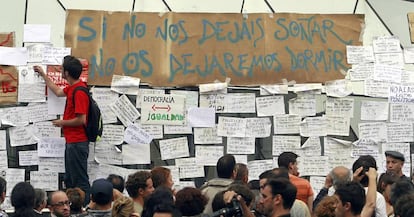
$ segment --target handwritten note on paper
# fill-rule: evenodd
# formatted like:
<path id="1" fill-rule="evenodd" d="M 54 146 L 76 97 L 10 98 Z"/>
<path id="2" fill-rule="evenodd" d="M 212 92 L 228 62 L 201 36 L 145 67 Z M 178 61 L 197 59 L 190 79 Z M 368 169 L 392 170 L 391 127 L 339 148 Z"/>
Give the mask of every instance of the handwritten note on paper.
<path id="1" fill-rule="evenodd" d="M 414 86 L 409 86 L 391 85 L 389 91 L 389 97 L 388 99 L 389 103 L 414 103 Z"/>
<path id="2" fill-rule="evenodd" d="M 408 143 L 384 143 L 383 142 L 381 152 L 382 150 L 382 156 L 385 158 L 385 151 L 397 151 L 403 154 L 406 160 L 406 161 L 403 166 L 402 171 L 406 176 L 410 176 L 410 166 L 408 163 L 407 165 L 408 161 L 407 159 L 410 159 L 410 144 Z M 384 159 L 382 162 L 383 168 L 386 168 L 386 159 Z"/>
<path id="3" fill-rule="evenodd" d="M 0 150 L 6 150 L 6 130 L 0 130 Z"/>
<path id="4" fill-rule="evenodd" d="M 9 107 L 11 108 L 6 108 L 2 109 L 3 113 L 1 116 L 1 121 L 2 125 L 19 126 L 25 126 L 29 124 L 29 115 L 28 110 L 24 107 Z"/>
<path id="5" fill-rule="evenodd" d="M 294 151 L 295 153 L 295 150 L 300 149 L 301 145 L 301 140 L 300 136 L 273 136 L 272 145 L 272 154 L 273 156 L 277 155 L 277 156 L 286 151 Z"/>
<path id="6" fill-rule="evenodd" d="M 51 25 L 49 24 L 25 24 L 24 23 L 23 42 L 50 42 L 51 36 Z"/>
<path id="7" fill-rule="evenodd" d="M 177 125 L 185 125 L 186 121 L 185 96 L 179 95 L 175 95 L 164 94 L 160 95 L 143 95 L 141 105 L 141 112 L 143 116 L 141 118 L 141 124 L 154 124 Z"/>
<path id="8" fill-rule="evenodd" d="M 205 175 L 204 166 L 199 164 L 197 164 L 196 159 L 195 157 L 191 158 L 186 158 L 176 159 L 175 162 L 176 166 L 178 166 L 179 170 L 179 178 L 189 178 L 204 177 Z"/>
<path id="9" fill-rule="evenodd" d="M 42 62 L 42 58 L 44 47 L 49 46 L 49 47 L 53 45 L 49 43 L 25 43 L 25 45 L 23 45 L 27 48 L 28 54 L 28 62 L 30 63 L 34 63 L 39 64 L 37 63 Z M 40 75 L 39 78 L 41 78 Z"/>
<path id="10" fill-rule="evenodd" d="M 190 126 L 195 127 L 214 127 L 215 125 L 215 110 L 212 108 L 203 108 L 193 107 L 188 109 L 188 122 Z"/>
<path id="11" fill-rule="evenodd" d="M 271 116 L 279 114 L 285 114 L 285 111 L 284 96 L 282 95 L 278 96 L 274 96 L 258 97 L 256 98 L 256 102 L 257 116 L 260 117 L 267 116 Z"/>
<path id="12" fill-rule="evenodd" d="M 41 157 L 39 158 L 38 159 L 38 163 L 39 171 L 49 171 L 57 173 L 63 173 L 65 172 L 64 163 L 64 157 L 58 157 L 54 158 L 46 157 Z"/>
<path id="13" fill-rule="evenodd" d="M 20 66 L 27 65 L 27 58 L 28 60 L 27 50 L 26 48 L 8 47 L 0 46 L 0 65 L 5 65 Z"/>
<path id="14" fill-rule="evenodd" d="M 302 122 L 300 125 L 300 135 L 305 137 L 309 137 L 326 136 L 327 134 L 327 128 L 326 130 L 327 125 L 327 121 L 325 117 L 306 117 Z"/>
<path id="15" fill-rule="evenodd" d="M 136 164 L 150 164 L 151 162 L 150 155 L 151 157 L 150 149 L 150 145 L 148 144 L 129 144 L 127 145 L 123 145 L 122 148 L 122 158 L 123 156 L 122 163 L 123 165 Z"/>
<path id="16" fill-rule="evenodd" d="M 10 144 L 13 147 L 17 146 L 21 146 L 28 145 L 36 143 L 35 139 L 33 136 L 32 131 L 33 133 L 32 126 L 33 125 L 27 125 L 29 126 L 17 127 L 13 127 L 9 128 Z"/>
<path id="17" fill-rule="evenodd" d="M 301 148 L 303 154 L 299 156 L 317 156 L 321 155 L 322 152 L 320 151 L 322 150 L 321 145 L 320 138 L 318 137 L 309 137 L 302 146 Z"/>
<path id="18" fill-rule="evenodd" d="M 352 142 L 334 138 L 330 137 L 324 137 L 324 155 L 328 156 L 341 155 L 349 157 L 351 156 L 352 146 Z"/>
<path id="19" fill-rule="evenodd" d="M 328 135 L 334 135 L 345 136 L 349 136 L 350 122 L 350 118 L 348 117 L 338 116 L 340 117 L 332 117 L 326 116 L 327 123 L 327 127 L 326 130 Z"/>
<path id="20" fill-rule="evenodd" d="M 217 135 L 221 136 L 234 137 L 245 137 L 246 133 L 246 119 L 241 118 L 237 118 L 220 116 L 218 121 L 217 134 Z"/>
<path id="21" fill-rule="evenodd" d="M 135 123 L 135 125 L 139 126 L 140 128 L 144 130 L 154 138 L 152 139 L 162 139 L 163 137 L 163 125 L 157 125 L 145 124 L 143 125 L 139 123 Z"/>
<path id="22" fill-rule="evenodd" d="M 184 126 L 176 125 L 163 125 L 164 129 L 164 134 L 168 135 L 169 134 L 192 134 L 192 127 L 188 125 L 182 125 Z"/>
<path id="23" fill-rule="evenodd" d="M 357 158 L 363 155 L 370 155 L 377 159 L 379 159 L 380 152 L 379 151 L 379 146 L 374 144 L 368 144 L 364 145 L 360 145 L 356 146 L 354 145 L 352 148 L 351 156 L 355 158 Z"/>
<path id="24" fill-rule="evenodd" d="M 374 67 L 374 73 L 372 77 L 373 80 L 382 81 L 387 81 L 395 83 L 401 83 L 402 79 L 402 75 L 403 71 L 401 68 L 401 67 L 385 65 L 377 64 L 375 64 Z"/>
<path id="25" fill-rule="evenodd" d="M 266 117 L 262 118 L 246 118 L 246 133 L 245 137 L 249 137 L 262 138 L 269 137 L 271 133 L 271 123 L 270 118 Z"/>
<path id="26" fill-rule="evenodd" d="M 216 113 L 256 113 L 255 102 L 255 93 L 230 93 L 228 94 L 218 94 L 200 95 L 200 107 L 212 108 L 216 108 Z"/>
<path id="27" fill-rule="evenodd" d="M 380 101 L 369 101 L 363 100 L 365 101 L 361 101 L 361 120 L 384 120 L 384 121 L 388 119 L 388 111 L 389 106 L 388 102 Z"/>
<path id="28" fill-rule="evenodd" d="M 58 173 L 47 171 L 30 171 L 30 184 L 35 188 L 39 188 L 48 191 L 53 191 L 58 190 Z"/>
<path id="29" fill-rule="evenodd" d="M 43 50 L 42 60 L 42 64 L 47 65 L 61 65 L 64 57 L 71 54 L 71 48 L 67 47 L 53 47 L 46 46 Z"/>
<path id="30" fill-rule="evenodd" d="M 358 81 L 365 80 L 369 78 L 373 75 L 374 71 L 374 63 L 366 63 L 364 64 L 352 65 L 352 69 L 349 70 L 349 74 L 351 81 Z"/>
<path id="31" fill-rule="evenodd" d="M 351 153 L 350 151 L 348 155 L 340 154 L 339 156 L 338 154 L 330 155 L 328 157 L 328 163 L 331 169 L 332 168 L 339 166 L 344 166 L 348 168 L 352 168 L 352 166 L 354 162 L 356 159 L 352 157 L 351 158 Z"/>
<path id="32" fill-rule="evenodd" d="M 278 115 L 274 116 L 274 134 L 295 134 L 299 133 L 300 128 L 301 118 L 299 115 L 285 114 L 287 115 Z"/>
<path id="33" fill-rule="evenodd" d="M 138 93 L 136 99 L 136 106 L 137 108 L 141 108 L 142 97 L 143 95 L 147 95 L 151 94 L 154 95 L 160 95 L 165 94 L 165 90 L 157 89 L 149 89 L 139 88 Z"/>
<path id="34" fill-rule="evenodd" d="M 205 94 L 211 92 L 218 92 L 227 91 L 227 89 L 229 81 L 226 78 L 226 82 L 218 82 L 212 83 L 200 84 L 199 86 L 199 90 L 200 94 Z"/>
<path id="35" fill-rule="evenodd" d="M 62 115 L 64 111 L 64 107 L 66 102 L 66 97 L 59 97 L 54 94 L 50 89 L 51 88 L 47 88 L 48 97 L 47 101 L 48 109 L 48 114 L 55 115 L 60 114 L 58 115 Z"/>
<path id="36" fill-rule="evenodd" d="M 124 126 L 128 126 L 134 122 L 134 121 L 140 117 L 140 114 L 133 104 L 131 103 L 126 95 L 122 95 L 114 102 L 116 103 L 111 104 L 111 108 L 112 110 L 116 115 L 122 123 Z"/>
<path id="37" fill-rule="evenodd" d="M 388 98 L 389 96 L 389 90 L 390 88 L 393 84 L 390 82 L 381 81 L 377 81 L 369 79 L 364 81 L 364 95 L 374 97 L 384 98 Z"/>
<path id="38" fill-rule="evenodd" d="M 390 122 L 414 122 L 414 104 L 391 104 L 390 107 Z"/>
<path id="39" fill-rule="evenodd" d="M 39 122 L 56 119 L 58 117 L 55 115 L 49 115 L 48 112 L 47 104 L 45 103 L 29 103 L 29 104 L 26 108 L 28 111 L 29 116 L 28 117 L 30 122 L 35 123 L 35 122 Z"/>
<path id="40" fill-rule="evenodd" d="M 404 47 L 403 53 L 404 57 L 404 61 L 406 64 L 413 63 L 414 63 L 414 47 Z"/>
<path id="41" fill-rule="evenodd" d="M 0 169 L 8 168 L 8 160 L 1 160 L 0 163 Z M 7 150 L 0 150 L 0 159 L 8 159 L 7 154 Z"/>
<path id="42" fill-rule="evenodd" d="M 210 146 L 200 145 L 196 145 L 195 148 L 195 156 L 197 164 L 207 166 L 216 166 L 218 159 L 224 155 L 224 146 Z"/>
<path id="43" fill-rule="evenodd" d="M 232 155 L 235 157 L 236 163 L 242 163 L 247 165 L 247 155 Z"/>
<path id="44" fill-rule="evenodd" d="M 194 128 L 194 144 L 222 144 L 222 137 L 217 135 L 217 128 L 215 127 L 211 128 Z"/>
<path id="45" fill-rule="evenodd" d="M 176 158 L 189 157 L 189 150 L 187 137 L 182 137 L 178 138 L 161 140 L 159 141 L 161 157 L 162 160 L 174 159 Z"/>
<path id="46" fill-rule="evenodd" d="M 37 150 L 31 150 L 29 151 L 19 151 L 19 166 L 23 166 L 38 165 L 38 159 Z"/>
<path id="47" fill-rule="evenodd" d="M 347 54 L 347 60 L 348 64 L 357 64 L 361 63 L 374 62 L 374 56 L 373 47 L 371 46 L 356 46 L 348 45 L 346 46 Z"/>
<path id="48" fill-rule="evenodd" d="M 95 161 L 96 161 L 100 164 L 114 164 L 121 165 L 123 157 L 121 152 L 113 144 L 105 143 L 101 143 L 98 145 L 96 145 L 94 155 Z"/>
<path id="49" fill-rule="evenodd" d="M 289 101 L 289 114 L 294 114 L 299 115 L 303 117 L 306 116 L 314 116 L 316 113 L 316 99 L 314 94 L 298 94 L 297 98 L 291 99 Z"/>
<path id="50" fill-rule="evenodd" d="M 124 141 L 128 143 L 129 144 L 150 144 L 153 138 L 153 137 L 141 128 L 136 125 L 132 124 L 126 128 L 124 135 Z"/>
<path id="51" fill-rule="evenodd" d="M 25 180 L 25 169 L 9 168 L 6 169 L 0 172 L 0 174 L 2 174 L 5 179 L 7 183 L 6 194 L 6 196 L 10 196 L 12 191 L 12 190 L 17 183 L 26 181 Z"/>
<path id="52" fill-rule="evenodd" d="M 33 134 L 37 141 L 38 139 L 45 137 L 61 137 L 61 128 L 59 127 L 55 127 L 51 121 L 48 121 L 44 122 L 38 122 L 33 124 Z"/>
<path id="53" fill-rule="evenodd" d="M 53 138 L 52 137 L 48 138 L 41 138 L 39 142 L 38 143 L 38 156 L 41 157 L 64 157 L 65 149 L 65 138 L 61 137 L 57 137 Z"/>
<path id="54" fill-rule="evenodd" d="M 370 139 L 376 142 L 382 142 L 387 141 L 387 127 L 385 123 L 383 122 L 370 122 L 368 123 L 361 123 L 358 125 L 359 131 L 359 138 L 362 139 Z"/>
<path id="55" fill-rule="evenodd" d="M 111 88 L 111 90 L 120 94 L 135 95 L 139 94 L 138 93 L 140 81 L 140 78 L 127 76 L 117 75 L 114 74 L 112 77 Z"/>
<path id="56" fill-rule="evenodd" d="M 186 104 L 186 108 L 187 110 L 194 107 L 198 107 L 199 97 L 198 97 L 199 95 L 197 91 L 193 91 L 179 90 L 172 90 L 171 89 L 170 94 L 176 95 L 180 95 L 185 96 L 186 100 L 185 99 Z"/>
<path id="57" fill-rule="evenodd" d="M 325 91 L 327 95 L 327 96 L 336 97 L 344 97 L 349 95 L 352 94 L 352 83 L 347 79 L 343 79 L 339 80 L 327 81 L 325 84 Z"/>
<path id="58" fill-rule="evenodd" d="M 414 140 L 414 133 L 413 124 L 411 123 L 387 123 L 387 142 L 413 142 Z"/>
<path id="59" fill-rule="evenodd" d="M 258 178 L 261 173 L 265 171 L 273 168 L 273 160 L 271 159 L 267 159 L 265 160 L 261 160 L 249 161 L 247 165 L 247 167 L 249 171 L 249 180 L 253 180 Z"/>
<path id="60" fill-rule="evenodd" d="M 334 98 L 328 97 L 326 103 L 326 115 L 329 116 L 341 116 L 353 118 L 354 108 L 354 99 L 344 98 Z"/>
<path id="61" fill-rule="evenodd" d="M 323 176 L 329 173 L 331 168 L 329 164 L 328 163 L 328 157 L 326 156 L 317 156 L 309 157 L 309 156 L 305 158 L 300 158 L 298 159 L 300 171 L 300 175 L 303 176 Z"/>
<path id="62" fill-rule="evenodd" d="M 375 63 L 383 64 L 387 65 L 391 65 L 395 66 L 400 67 L 402 68 L 404 65 L 404 60 L 402 52 L 398 52 L 394 53 L 378 53 L 374 54 L 375 58 Z"/>
<path id="63" fill-rule="evenodd" d="M 104 125 L 103 126 L 103 132 L 101 138 L 98 142 L 99 143 L 107 143 L 115 145 L 123 144 L 122 143 L 124 140 L 124 126 L 122 125 L 106 124 Z"/>
<path id="64" fill-rule="evenodd" d="M 378 37 L 374 37 L 372 42 L 374 53 L 384 53 L 397 52 L 401 52 L 400 40 L 399 40 L 397 36 L 376 36 Z"/>
<path id="65" fill-rule="evenodd" d="M 118 99 L 118 94 L 110 90 L 110 88 L 100 88 L 94 87 L 91 92 L 94 99 L 97 103 L 101 111 L 102 115 L 102 119 L 104 124 L 112 123 L 116 123 L 117 119 L 115 113 L 111 110 L 110 105 Z"/>
<path id="66" fill-rule="evenodd" d="M 227 140 L 227 154 L 254 154 L 255 152 L 255 138 L 253 137 L 240 137 L 242 138 L 234 137 L 228 137 Z"/>
<path id="67" fill-rule="evenodd" d="M 36 74 L 37 75 L 34 75 L 33 66 L 21 66 L 19 67 L 18 68 L 19 72 L 18 95 L 18 102 L 46 102 L 45 89 L 45 84 L 44 82 L 32 81 L 38 78 L 42 78 Z"/>
<path id="68" fill-rule="evenodd" d="M 286 84 L 282 84 L 284 85 L 261 85 L 260 88 L 260 95 L 262 96 L 266 95 L 283 94 L 288 94 L 288 85 Z"/>
<path id="69" fill-rule="evenodd" d="M 226 95 L 224 94 L 205 94 L 201 95 L 200 96 L 200 107 L 211 108 L 215 109 L 216 113 L 221 113 L 225 112 L 226 106 Z"/>

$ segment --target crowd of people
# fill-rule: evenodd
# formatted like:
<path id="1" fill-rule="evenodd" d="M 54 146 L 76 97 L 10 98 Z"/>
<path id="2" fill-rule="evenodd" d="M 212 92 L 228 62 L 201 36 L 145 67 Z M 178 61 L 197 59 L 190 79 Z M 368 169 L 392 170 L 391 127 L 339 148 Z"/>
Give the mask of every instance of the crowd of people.
<path id="1" fill-rule="evenodd" d="M 280 217 L 346 217 L 351 216 L 374 217 L 414 217 L 414 186 L 411 180 L 401 172 L 405 161 L 404 155 L 395 151 L 386 151 L 387 172 L 382 174 L 377 174 L 377 163 L 374 157 L 367 155 L 361 156 L 353 163 L 352 170 L 342 166 L 334 167 L 326 177 L 324 185 L 315 197 L 308 180 L 300 177 L 297 162 L 298 155 L 292 152 L 283 152 L 278 158 L 279 167 L 264 172 L 255 180 L 248 180 L 248 169 L 245 164 L 236 163 L 233 155 L 224 155 L 217 162 L 217 177 L 208 181 L 199 188 L 191 187 L 186 187 L 177 191 L 174 187 L 171 171 L 164 167 L 156 167 L 149 171 L 138 171 L 128 176 L 126 180 L 121 176 L 112 174 L 105 179 L 93 180 L 88 197 L 81 188 L 71 188 L 47 193 L 41 189 L 35 189 L 29 182 L 20 182 L 13 187 L 10 199 L 15 211 L 10 216 L 21 217 L 43 216 L 45 208 L 49 209 L 51 217 L 67 217 L 71 216 L 88 217 L 161 217 L 202 216 L 209 217 Z M 0 204 L 5 201 L 6 187 L 6 181 L 0 177 Z M 6 212 L 0 210 L 0 216 L 8 216 Z M 85 207 L 86 197 L 91 199 Z"/>

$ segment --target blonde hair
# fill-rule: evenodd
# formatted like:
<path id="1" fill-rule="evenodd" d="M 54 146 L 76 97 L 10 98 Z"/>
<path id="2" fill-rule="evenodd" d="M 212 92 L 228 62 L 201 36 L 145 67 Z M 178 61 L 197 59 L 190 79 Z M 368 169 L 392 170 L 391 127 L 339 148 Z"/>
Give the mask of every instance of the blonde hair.
<path id="1" fill-rule="evenodd" d="M 112 217 L 130 217 L 131 214 L 134 213 L 134 204 L 132 199 L 128 197 L 123 196 L 114 201 L 112 208 Z"/>

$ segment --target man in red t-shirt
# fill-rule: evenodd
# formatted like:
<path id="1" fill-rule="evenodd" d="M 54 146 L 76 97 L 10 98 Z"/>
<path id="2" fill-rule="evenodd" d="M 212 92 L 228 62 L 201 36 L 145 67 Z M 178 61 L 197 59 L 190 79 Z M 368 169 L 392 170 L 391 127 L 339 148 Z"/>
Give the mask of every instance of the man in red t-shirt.
<path id="1" fill-rule="evenodd" d="M 44 79 L 47 85 L 57 97 L 67 97 L 66 104 L 62 120 L 58 119 L 53 121 L 53 126 L 62 127 L 64 136 L 66 141 L 65 154 L 65 184 L 67 188 L 80 187 L 85 193 L 85 203 L 89 202 L 90 187 L 88 174 L 87 173 L 87 160 L 89 152 L 89 142 L 84 127 L 87 122 L 87 115 L 89 104 L 89 97 L 84 91 L 77 91 L 75 96 L 73 96 L 74 89 L 79 86 L 83 86 L 86 87 L 87 85 L 79 79 L 82 71 L 82 64 L 78 59 L 72 56 L 65 56 L 63 60 L 62 69 L 62 78 L 66 80 L 70 85 L 63 89 L 59 87 L 51 80 L 40 66 L 34 66 L 34 71 L 38 72 Z"/>

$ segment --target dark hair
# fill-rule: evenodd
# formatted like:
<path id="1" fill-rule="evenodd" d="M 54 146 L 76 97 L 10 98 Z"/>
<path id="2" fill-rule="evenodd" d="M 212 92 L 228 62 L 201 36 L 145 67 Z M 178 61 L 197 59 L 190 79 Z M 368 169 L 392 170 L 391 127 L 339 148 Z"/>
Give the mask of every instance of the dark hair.
<path id="1" fill-rule="evenodd" d="M 33 208 L 35 208 L 35 209 L 40 207 L 45 200 L 47 199 L 46 194 L 46 192 L 42 189 L 36 188 L 34 189 L 35 193 L 35 199 Z"/>
<path id="2" fill-rule="evenodd" d="M 395 216 L 404 217 L 410 217 L 414 216 L 414 194 L 412 193 L 410 194 L 403 195 L 401 198 L 399 198 L 394 206 L 394 214 Z"/>
<path id="3" fill-rule="evenodd" d="M 265 186 L 269 186 L 273 189 L 272 190 L 271 192 L 273 196 L 280 194 L 283 199 L 283 208 L 285 209 L 289 209 L 292 207 L 295 200 L 296 199 L 297 189 L 288 179 L 284 178 L 278 178 L 276 179 L 269 179 L 266 184 Z"/>
<path id="4" fill-rule="evenodd" d="M 280 168 L 276 168 L 272 169 L 272 173 L 278 177 L 276 178 L 285 178 L 289 180 L 289 172 L 287 168 L 281 167 Z"/>
<path id="5" fill-rule="evenodd" d="M 273 178 L 273 179 L 277 178 L 276 174 L 273 173 L 272 170 L 267 170 L 263 172 L 259 175 L 259 179 L 261 180 L 262 179 L 268 179 Z"/>
<path id="6" fill-rule="evenodd" d="M 154 212 L 171 212 L 175 210 L 173 195 L 171 189 L 168 188 L 163 186 L 160 186 L 150 195 L 146 198 L 144 202 L 144 206 L 141 217 L 153 217 Z"/>
<path id="7" fill-rule="evenodd" d="M 248 185 L 249 189 L 254 190 L 260 190 L 260 181 L 258 180 L 250 180 L 248 183 Z"/>
<path id="8" fill-rule="evenodd" d="M 82 71 L 82 65 L 80 61 L 80 60 L 73 56 L 68 55 L 64 57 L 62 67 L 63 67 L 63 71 L 68 71 L 68 72 L 70 76 L 71 77 L 75 79 L 79 79 L 80 76 Z"/>
<path id="9" fill-rule="evenodd" d="M 126 183 L 126 189 L 130 197 L 135 198 L 139 197 L 138 196 L 138 191 L 141 187 L 141 189 L 145 189 L 147 186 L 147 180 L 151 178 L 151 173 L 147 171 L 139 171 L 135 173 L 129 175 L 127 180 Z"/>
<path id="10" fill-rule="evenodd" d="M 366 171 L 371 167 L 376 169 L 377 171 L 377 166 L 376 161 L 374 157 L 370 155 L 362 155 L 353 163 L 352 170 L 355 174 L 355 172 L 358 168 L 363 167 L 364 169 L 362 172 Z M 368 185 L 368 177 L 364 175 L 360 182 L 364 187 L 367 187 Z"/>
<path id="11" fill-rule="evenodd" d="M 365 191 L 361 184 L 356 182 L 345 182 L 347 183 L 340 184 L 337 189 L 336 188 L 335 194 L 339 197 L 342 204 L 349 202 L 351 205 L 351 212 L 355 215 L 359 215 L 361 212 L 365 204 L 366 196 Z"/>
<path id="12" fill-rule="evenodd" d="M 70 188 L 66 190 L 66 194 L 68 198 L 68 199 L 71 203 L 70 208 L 71 214 L 82 213 L 82 208 L 85 198 L 85 192 L 81 189 L 77 187 L 75 188 Z"/>
<path id="13" fill-rule="evenodd" d="M 404 195 L 414 193 L 414 188 L 413 183 L 407 180 L 401 179 L 400 179 L 391 186 L 390 201 L 391 205 L 392 205 L 396 204 L 397 200 Z"/>
<path id="14" fill-rule="evenodd" d="M 107 180 L 113 184 L 113 188 L 116 189 L 122 193 L 124 190 L 125 186 L 125 182 L 123 177 L 119 175 L 114 174 L 110 174 L 107 178 Z"/>
<path id="15" fill-rule="evenodd" d="M 399 178 L 395 175 L 390 173 L 383 173 L 379 176 L 377 188 L 378 193 L 379 191 L 382 195 L 385 190 L 385 188 L 384 187 L 388 186 L 386 185 L 391 185 L 398 181 Z"/>
<path id="16" fill-rule="evenodd" d="M 227 190 L 236 192 L 237 194 L 242 196 L 243 200 L 244 199 L 247 206 L 251 206 L 250 205 L 253 201 L 255 197 L 255 196 L 253 193 L 246 185 L 242 184 L 233 184 L 235 183 L 231 184 Z"/>
<path id="17" fill-rule="evenodd" d="M 0 193 L 6 192 L 7 183 L 5 179 L 4 178 L 0 176 Z"/>
<path id="18" fill-rule="evenodd" d="M 235 181 L 236 180 L 238 180 L 243 181 L 244 177 L 248 175 L 248 169 L 246 165 L 247 164 L 240 163 L 236 163 L 235 165 L 236 171 Z"/>
<path id="19" fill-rule="evenodd" d="M 218 162 L 217 160 L 216 168 L 217 174 L 219 178 L 226 178 L 228 179 L 232 177 L 234 169 L 236 164 L 235 159 L 233 155 L 232 155 L 227 154 L 219 158 Z"/>
<path id="20" fill-rule="evenodd" d="M 154 167 L 151 171 L 151 175 L 153 183 L 154 188 L 156 188 L 160 186 L 168 187 L 167 184 L 168 179 L 171 173 L 171 170 L 165 167 L 157 166 L 159 167 Z"/>
<path id="21" fill-rule="evenodd" d="M 291 163 L 295 163 L 298 156 L 298 155 L 292 152 L 284 152 L 280 154 L 278 158 L 278 166 L 280 167 L 289 168 L 289 164 Z"/>
<path id="22" fill-rule="evenodd" d="M 198 215 L 202 213 L 208 201 L 207 197 L 202 194 L 201 190 L 191 187 L 186 187 L 177 192 L 177 193 L 175 197 L 176 199 L 175 204 L 176 206 L 184 216 L 191 216 Z"/>
<path id="23" fill-rule="evenodd" d="M 17 184 L 16 184 L 12 190 L 11 195 L 11 201 L 12 207 L 13 205 L 15 209 L 15 213 L 12 217 L 30 217 L 34 216 L 33 208 L 35 199 L 35 193 L 34 189 L 31 184 L 25 182 L 21 182 Z"/>

